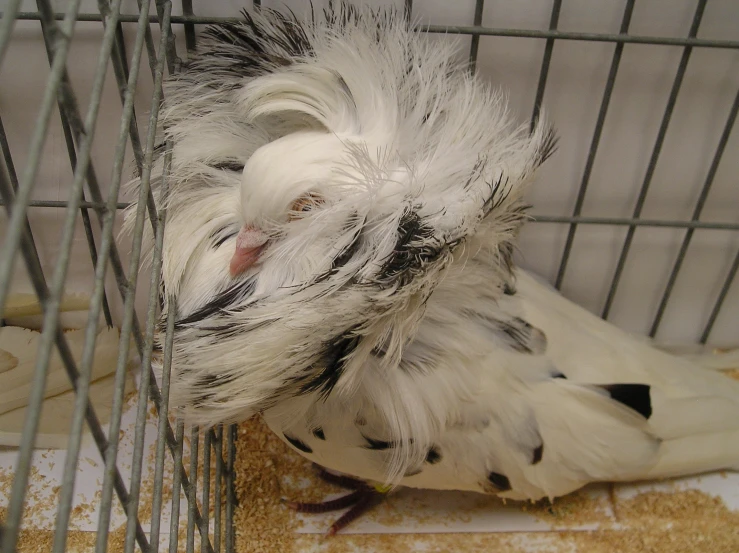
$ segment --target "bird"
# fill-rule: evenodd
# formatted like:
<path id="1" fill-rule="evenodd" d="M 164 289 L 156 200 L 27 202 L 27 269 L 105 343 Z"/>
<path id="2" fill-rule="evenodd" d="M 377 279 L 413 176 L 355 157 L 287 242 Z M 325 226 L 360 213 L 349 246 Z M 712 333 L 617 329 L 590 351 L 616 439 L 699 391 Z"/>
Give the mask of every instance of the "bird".
<path id="1" fill-rule="evenodd" d="M 306 18 L 267 9 L 244 11 L 241 20 L 208 26 L 192 58 L 166 80 L 159 122 L 161 133 L 150 182 L 131 181 L 131 194 L 167 210 L 162 246 L 160 348 L 170 314 L 173 318 L 170 404 L 183 419 L 204 428 L 260 416 L 284 443 L 321 468 L 322 476 L 355 490 L 336 502 L 288 505 L 308 513 L 354 506 L 328 531 L 334 534 L 391 490 L 402 487 L 479 492 L 517 501 L 561 497 L 593 482 L 643 481 L 739 467 L 739 383 L 715 370 L 731 363 L 674 356 L 590 313 L 514 262 L 518 233 L 530 218 L 526 196 L 539 168 L 556 151 L 556 134 L 543 111 L 531 129 L 515 120 L 502 89 L 470 71 L 453 41 L 431 39 L 398 10 L 341 3 Z M 147 225 L 142 236 L 142 253 L 151 260 L 157 237 Z M 135 227 L 136 199 L 126 213 L 125 231 Z"/>

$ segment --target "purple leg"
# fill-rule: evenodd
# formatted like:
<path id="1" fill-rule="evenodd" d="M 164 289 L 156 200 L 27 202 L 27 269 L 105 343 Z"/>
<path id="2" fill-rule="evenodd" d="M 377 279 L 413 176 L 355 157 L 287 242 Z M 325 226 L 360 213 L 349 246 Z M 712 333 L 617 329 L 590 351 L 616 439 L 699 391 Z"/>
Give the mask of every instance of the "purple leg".
<path id="1" fill-rule="evenodd" d="M 365 488 L 368 486 L 363 481 L 347 476 L 333 474 L 322 467 L 314 463 L 314 467 L 316 468 L 319 478 L 331 484 L 341 487 L 355 490 Z"/>
<path id="2" fill-rule="evenodd" d="M 285 502 L 287 507 L 298 512 L 314 514 L 330 512 L 350 507 L 347 511 L 331 525 L 327 533 L 328 536 L 332 536 L 381 502 L 385 494 L 377 491 L 362 481 L 346 476 L 336 475 L 327 471 L 316 464 L 319 478 L 325 481 L 338 486 L 350 489 L 354 491 L 339 498 L 318 503 L 290 502 Z"/>
<path id="3" fill-rule="evenodd" d="M 331 525 L 326 536 L 332 536 L 346 527 L 355 520 L 370 510 L 384 499 L 384 494 L 378 492 L 373 489 L 370 489 L 363 493 L 359 500 L 353 506 Z"/>
<path id="4" fill-rule="evenodd" d="M 343 509 L 354 505 L 359 502 L 366 492 L 363 490 L 358 490 L 335 499 L 318 503 L 300 502 L 284 502 L 288 507 L 298 512 L 316 514 L 329 512 Z"/>

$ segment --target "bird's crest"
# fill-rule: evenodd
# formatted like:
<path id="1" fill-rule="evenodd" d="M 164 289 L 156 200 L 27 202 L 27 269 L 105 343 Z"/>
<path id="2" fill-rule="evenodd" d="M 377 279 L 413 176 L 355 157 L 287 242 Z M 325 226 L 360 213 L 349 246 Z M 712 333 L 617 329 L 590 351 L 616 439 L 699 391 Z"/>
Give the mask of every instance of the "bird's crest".
<path id="1" fill-rule="evenodd" d="M 209 27 L 193 61 L 166 84 L 161 124 L 173 154 L 166 195 L 161 178 L 151 182 L 155 200 L 168 210 L 163 252 L 164 317 L 173 308 L 177 319 L 173 350 L 172 403 L 194 422 L 208 424 L 239 420 L 297 395 L 353 394 L 374 371 L 394 370 L 423 315 L 425 303 L 452 266 L 461 266 L 482 247 L 499 259 L 490 282 L 501 290 L 510 270 L 511 243 L 525 217 L 522 196 L 529 179 L 554 148 L 553 134 L 542 122 L 531 132 L 510 122 L 503 97 L 470 73 L 458 60 L 454 46 L 431 41 L 411 28 L 399 10 L 352 8 L 343 3 L 307 22 L 269 10 L 244 14 L 244 21 Z M 244 221 L 244 186 L 250 186 L 253 197 L 285 201 L 292 191 L 288 168 L 297 162 L 290 152 L 301 144 L 333 144 L 333 158 L 323 149 L 317 185 L 327 196 L 313 213 L 287 218 L 271 232 L 275 242 L 256 272 L 233 279 L 226 268 L 236 234 Z M 249 180 L 259 156 L 265 168 L 258 184 Z M 388 414 L 389 425 L 403 426 L 403 413 Z M 154 237 L 146 230 L 143 247 L 152 249 Z M 259 199 L 247 207 L 260 212 Z M 130 228 L 135 207 L 127 213 Z"/>

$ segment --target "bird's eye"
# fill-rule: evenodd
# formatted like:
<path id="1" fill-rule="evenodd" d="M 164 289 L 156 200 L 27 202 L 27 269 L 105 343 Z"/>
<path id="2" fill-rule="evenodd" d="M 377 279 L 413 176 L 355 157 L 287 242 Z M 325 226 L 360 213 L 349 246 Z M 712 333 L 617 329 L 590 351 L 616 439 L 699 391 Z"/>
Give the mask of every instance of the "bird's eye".
<path id="1" fill-rule="evenodd" d="M 289 216 L 291 220 L 299 218 L 301 213 L 308 212 L 324 202 L 322 198 L 316 194 L 312 193 L 308 193 L 295 201 L 291 206 L 290 210 L 291 212 Z"/>

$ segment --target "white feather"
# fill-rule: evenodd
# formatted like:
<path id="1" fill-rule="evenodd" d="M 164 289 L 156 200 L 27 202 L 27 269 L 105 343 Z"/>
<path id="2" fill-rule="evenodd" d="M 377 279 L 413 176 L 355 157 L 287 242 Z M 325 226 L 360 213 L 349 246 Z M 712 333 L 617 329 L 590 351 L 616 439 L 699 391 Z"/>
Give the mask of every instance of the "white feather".
<path id="1" fill-rule="evenodd" d="M 159 178 L 151 182 L 155 201 L 168 211 L 163 253 L 164 313 L 176 315 L 170 401 L 186 419 L 203 425 L 242 420 L 260 411 L 277 435 L 308 444 L 300 451 L 323 466 L 370 480 L 430 488 L 493 491 L 517 499 L 562 495 L 594 480 L 625 480 L 739 466 L 739 444 L 724 442 L 739 431 L 739 385 L 720 374 L 702 370 L 688 359 L 670 356 L 598 319 L 509 263 L 515 237 L 524 219 L 523 200 L 527 185 L 552 148 L 552 136 L 543 122 L 532 131 L 511 122 L 502 96 L 455 61 L 455 51 L 412 31 L 398 12 L 342 9 L 306 25 L 265 11 L 242 26 L 221 27 L 189 68 L 167 83 L 162 135 L 172 146 L 172 165 L 166 198 Z M 260 228 L 270 239 L 258 264 L 233 280 L 227 270 L 238 230 L 245 224 Z M 306 212 L 296 213 L 290 206 L 306 195 L 317 199 Z M 637 385 L 620 389 L 642 396 L 619 399 L 608 385 Z M 147 228 L 143 247 L 151 252 L 153 237 Z M 126 215 L 130 229 L 135 206 Z M 312 435 L 320 427 L 326 439 Z"/>

